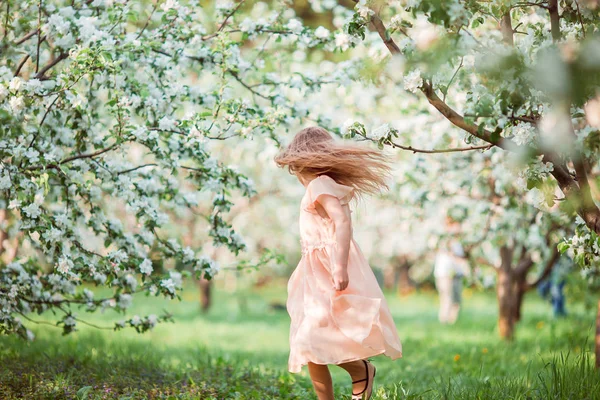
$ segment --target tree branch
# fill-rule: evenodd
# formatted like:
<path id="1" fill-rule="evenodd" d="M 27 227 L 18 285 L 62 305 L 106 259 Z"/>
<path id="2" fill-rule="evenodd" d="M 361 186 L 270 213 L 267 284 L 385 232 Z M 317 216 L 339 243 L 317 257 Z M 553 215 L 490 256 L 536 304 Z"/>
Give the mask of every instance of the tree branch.
<path id="1" fill-rule="evenodd" d="M 480 129 L 476 126 L 466 122 L 463 116 L 459 114 L 446 104 L 443 100 L 438 97 L 430 83 L 424 82 L 422 87 L 420 88 L 427 98 L 430 104 L 432 105 L 454 125 L 479 138 L 491 144 L 496 145 L 502 148 L 510 150 L 514 149 L 518 147 L 512 140 L 495 135 L 491 132 L 485 129 Z M 395 43 L 389 34 L 378 14 L 371 15 L 371 21 L 376 29 L 380 37 L 386 45 L 392 55 L 401 54 L 399 47 Z"/>
<path id="2" fill-rule="evenodd" d="M 556 246 L 555 246 L 552 253 L 551 257 L 547 260 L 543 270 L 540 276 L 535 281 L 531 283 L 526 283 L 525 290 L 533 289 L 538 287 L 540 283 L 548 277 L 552 271 L 554 266 L 560 255 L 560 254 Z"/>
<path id="3" fill-rule="evenodd" d="M 548 9 L 550 16 L 551 28 L 551 32 L 554 42 L 559 41 L 561 37 L 560 26 L 560 17 L 558 11 L 558 0 L 549 0 L 547 9 Z"/>
<path id="4" fill-rule="evenodd" d="M 512 26 L 511 18 L 509 9 L 503 16 L 500 22 L 500 29 L 502 33 L 504 42 L 512 47 L 514 45 L 514 41 L 513 36 L 514 32 Z"/>
<path id="5" fill-rule="evenodd" d="M 425 153 L 429 154 L 438 153 L 442 153 L 461 152 L 475 150 L 487 150 L 495 146 L 494 144 L 490 144 L 479 146 L 473 146 L 461 148 L 437 149 L 428 150 L 422 149 L 418 149 L 411 146 L 404 146 L 392 141 L 391 139 L 386 142 L 394 148 L 397 148 L 415 153 Z"/>
<path id="6" fill-rule="evenodd" d="M 14 77 L 17 77 L 20 73 L 22 68 L 30 57 L 29 54 L 26 54 L 21 61 L 17 67 L 17 68 L 14 74 Z"/>
<path id="7" fill-rule="evenodd" d="M 38 17 L 37 40 L 36 61 L 36 67 L 35 72 L 38 73 L 39 67 L 40 52 L 40 48 L 42 40 L 41 35 L 41 24 L 42 4 L 42 0 L 39 0 L 38 7 Z"/>
<path id="8" fill-rule="evenodd" d="M 158 164 L 153 163 L 150 163 L 146 164 L 135 167 L 117 172 L 118 175 L 127 173 L 132 172 L 145 167 L 152 166 L 157 166 Z"/>
<path id="9" fill-rule="evenodd" d="M 58 54 L 60 55 L 54 59 L 40 70 L 35 76 L 36 79 L 40 79 L 43 80 L 47 78 L 44 76 L 46 72 L 52 68 L 61 61 L 67 58 L 68 58 L 68 54 L 63 52 L 63 53 Z"/>
<path id="10" fill-rule="evenodd" d="M 240 7 L 244 4 L 245 0 L 241 0 L 236 7 L 229 12 L 219 26 L 217 30 L 217 31 L 212 34 L 202 37 L 202 40 L 207 40 L 212 38 L 216 36 L 225 28 L 226 24 L 230 17 L 238 11 Z"/>
<path id="11" fill-rule="evenodd" d="M 155 0 L 155 3 L 153 8 L 146 22 L 136 37 L 136 39 L 139 39 L 149 24 L 150 21 L 158 6 L 159 2 L 159 0 Z"/>
<path id="12" fill-rule="evenodd" d="M 580 8 L 578 2 L 578 0 L 573 1 L 575 2 L 577 10 L 578 18 L 581 25 L 583 38 L 584 38 L 585 40 L 586 36 L 585 28 L 581 13 Z"/>
<path id="13" fill-rule="evenodd" d="M 35 35 L 36 35 L 37 31 L 38 30 L 35 30 L 30 32 L 21 38 L 14 42 L 14 45 L 17 46 L 23 43 Z"/>

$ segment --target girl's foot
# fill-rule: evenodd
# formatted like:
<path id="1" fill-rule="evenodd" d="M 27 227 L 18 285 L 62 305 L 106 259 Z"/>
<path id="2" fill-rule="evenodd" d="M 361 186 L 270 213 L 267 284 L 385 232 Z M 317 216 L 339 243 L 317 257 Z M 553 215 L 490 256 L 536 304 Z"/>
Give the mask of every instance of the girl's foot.
<path id="1" fill-rule="evenodd" d="M 376 373 L 376 369 L 374 365 L 369 362 L 365 360 L 362 360 L 365 366 L 366 376 L 364 379 L 360 379 L 352 382 L 353 386 L 352 400 L 369 400 L 371 397 L 373 389 L 374 378 Z"/>

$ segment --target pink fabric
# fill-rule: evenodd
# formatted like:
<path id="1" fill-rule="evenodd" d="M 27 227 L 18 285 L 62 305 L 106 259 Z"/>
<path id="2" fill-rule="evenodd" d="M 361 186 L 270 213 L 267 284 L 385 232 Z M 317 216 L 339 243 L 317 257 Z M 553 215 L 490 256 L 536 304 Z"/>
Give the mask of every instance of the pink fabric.
<path id="1" fill-rule="evenodd" d="M 355 241 L 351 241 L 348 265 L 349 285 L 344 291 L 335 292 L 331 271 L 336 250 L 335 227 L 332 221 L 319 215 L 314 203 L 326 195 L 337 197 L 344 206 L 352 199 L 354 189 L 337 183 L 330 176 L 322 175 L 309 183 L 301 203 L 300 232 L 303 256 L 288 283 L 287 309 L 291 317 L 289 371 L 296 373 L 309 362 L 317 364 L 338 364 L 384 354 L 394 359 L 402 357 L 402 347 L 392 318 L 382 292 L 368 263 Z"/>

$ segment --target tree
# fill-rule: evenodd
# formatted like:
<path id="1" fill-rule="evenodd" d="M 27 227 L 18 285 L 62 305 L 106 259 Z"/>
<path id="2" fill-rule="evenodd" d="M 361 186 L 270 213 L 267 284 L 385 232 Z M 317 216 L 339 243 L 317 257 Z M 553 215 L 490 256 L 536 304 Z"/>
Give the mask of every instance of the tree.
<path id="1" fill-rule="evenodd" d="M 255 136 L 276 137 L 275 131 L 302 118 L 305 112 L 275 93 L 266 95 L 262 88 L 292 87 L 299 94 L 320 84 L 299 72 L 286 82 L 271 73 L 273 64 L 284 64 L 291 51 L 265 51 L 272 37 L 274 47 L 289 48 L 280 38 L 292 35 L 300 48 L 324 47 L 331 39 L 320 32 L 305 28 L 284 5 L 275 5 L 222 2 L 202 8 L 196 0 L 187 2 L 63 1 L 48 2 L 8 0 L 1 5 L 0 110 L 0 236 L 4 261 L 0 265 L 0 331 L 33 338 L 24 321 L 36 322 L 29 314 L 53 310 L 62 315 L 58 324 L 67 335 L 82 321 L 71 308 L 78 306 L 89 312 L 109 308 L 125 312 L 137 292 L 176 298 L 186 275 L 170 268 L 166 276 L 153 274 L 153 264 L 159 260 L 172 267 L 176 262 L 191 268 L 196 276 L 212 277 L 218 270 L 217 262 L 201 252 L 208 240 L 196 248 L 183 246 L 173 217 L 202 219 L 209 240 L 238 254 L 246 245 L 225 217 L 236 197 L 254 195 L 253 182 L 234 168 L 222 164 L 212 152 L 211 142 L 235 138 L 248 140 Z M 129 326 L 142 333 L 170 315 L 132 316 L 114 325 L 114 330 Z M 98 298 L 85 286 L 111 288 L 112 296 Z M 242 268 L 253 263 L 241 260 Z"/>
<path id="2" fill-rule="evenodd" d="M 385 127 L 361 134 L 385 146 L 424 153 L 476 151 L 494 147 L 502 149 L 521 159 L 529 190 L 548 199 L 554 198 L 555 187 L 562 192 L 563 211 L 580 225 L 573 238 L 563 241 L 560 246 L 561 252 L 568 252 L 589 276 L 596 276 L 600 265 L 600 209 L 598 203 L 598 164 L 600 148 L 599 98 L 600 94 L 600 61 L 597 57 L 600 47 L 600 7 L 596 1 L 565 1 L 551 0 L 532 3 L 502 0 L 487 2 L 430 1 L 380 2 L 363 0 L 357 3 L 356 12 L 344 26 L 344 32 L 349 35 L 348 42 L 360 49 L 376 45 L 368 29 L 373 31 L 392 56 L 391 68 L 400 69 L 404 88 L 409 91 L 422 94 L 429 106 L 415 106 L 427 113 L 434 109 L 466 135 L 464 140 L 469 146 L 457 148 L 425 149 L 416 145 L 399 143 L 394 136 L 394 130 Z M 600 359 L 600 345 L 596 351 Z"/>

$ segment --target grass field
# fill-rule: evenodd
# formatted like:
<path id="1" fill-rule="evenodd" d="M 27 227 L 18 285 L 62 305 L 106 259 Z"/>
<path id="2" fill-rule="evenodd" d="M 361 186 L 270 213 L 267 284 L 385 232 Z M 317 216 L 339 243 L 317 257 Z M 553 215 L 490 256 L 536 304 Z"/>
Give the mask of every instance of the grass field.
<path id="1" fill-rule="evenodd" d="M 272 302 L 285 303 L 285 289 L 281 286 L 235 294 L 217 291 L 213 309 L 206 315 L 200 314 L 196 288 L 190 285 L 181 302 L 139 297 L 132 312 L 141 314 L 158 313 L 165 307 L 173 313 L 176 323 L 161 324 L 149 333 L 140 335 L 130 330 L 116 332 L 99 330 L 79 325 L 80 331 L 63 338 L 59 329 L 41 325 L 32 326 L 37 338 L 32 344 L 11 337 L 0 337 L 0 399 L 26 398 L 30 399 L 140 399 L 144 398 L 195 399 L 315 399 L 306 370 L 296 375 L 287 372 L 289 318 L 285 311 L 270 306 Z M 456 325 L 447 328 L 437 322 L 436 295 L 431 293 L 422 293 L 400 298 L 392 294 L 387 297 L 404 346 L 404 358 L 393 362 L 383 356 L 374 359 L 378 369 L 375 399 L 600 399 L 600 375 L 593 368 L 592 343 L 594 312 L 569 304 L 570 317 L 559 321 L 552 319 L 550 306 L 531 294 L 526 298 L 524 317 L 517 330 L 517 341 L 506 344 L 497 338 L 495 298 L 492 293 L 476 293 L 466 290 L 461 318 Z M 332 367 L 337 399 L 349 398 L 350 381 L 341 369 Z M 109 326 L 120 317 L 111 313 L 87 315 L 82 311 L 78 316 L 95 323 Z M 52 315 L 36 317 L 49 319 Z"/>

